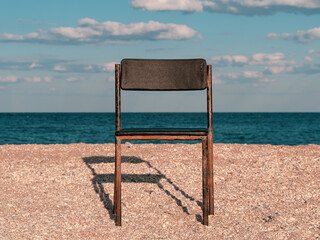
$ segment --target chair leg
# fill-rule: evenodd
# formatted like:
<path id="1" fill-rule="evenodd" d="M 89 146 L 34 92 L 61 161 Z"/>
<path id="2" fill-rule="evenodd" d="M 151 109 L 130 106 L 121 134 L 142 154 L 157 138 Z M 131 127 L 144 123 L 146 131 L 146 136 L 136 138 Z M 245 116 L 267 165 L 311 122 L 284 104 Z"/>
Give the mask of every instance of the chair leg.
<path id="1" fill-rule="evenodd" d="M 208 170 L 208 147 L 207 149 L 208 143 L 208 139 L 207 137 L 202 140 L 202 174 L 203 194 L 203 224 L 208 226 L 209 204 L 208 177 L 209 177 Z"/>
<path id="2" fill-rule="evenodd" d="M 117 191 L 116 184 L 117 168 L 116 160 L 117 146 L 117 138 L 115 138 L 115 164 L 114 179 L 114 199 L 113 214 L 116 214 L 116 210 L 117 198 Z"/>
<path id="3" fill-rule="evenodd" d="M 208 145 L 207 143 L 208 149 L 207 147 L 208 155 L 208 175 L 209 181 L 208 179 L 209 191 L 209 215 L 214 215 L 214 189 L 213 170 L 213 144 L 212 135 L 209 135 L 208 138 Z"/>
<path id="4" fill-rule="evenodd" d="M 121 139 L 118 139 L 116 136 L 115 151 L 115 180 L 114 184 L 115 184 L 114 204 L 114 210 L 116 217 L 116 226 L 121 226 Z"/>

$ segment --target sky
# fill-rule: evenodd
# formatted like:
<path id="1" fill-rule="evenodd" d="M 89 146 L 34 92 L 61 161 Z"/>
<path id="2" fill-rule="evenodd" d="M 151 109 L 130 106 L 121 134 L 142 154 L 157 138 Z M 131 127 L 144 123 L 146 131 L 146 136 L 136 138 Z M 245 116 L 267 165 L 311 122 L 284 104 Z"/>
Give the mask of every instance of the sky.
<path id="1" fill-rule="evenodd" d="M 320 112 L 320 0 L 130 0 L 109 1 L 105 0 L 2 0 L 0 10 L 0 112 L 114 112 L 114 64 L 126 58 L 165 59 L 203 58 L 213 66 L 213 104 L 214 112 Z M 206 96 L 204 91 L 190 92 L 122 92 L 122 111 L 141 112 L 201 112 L 206 110 Z"/>

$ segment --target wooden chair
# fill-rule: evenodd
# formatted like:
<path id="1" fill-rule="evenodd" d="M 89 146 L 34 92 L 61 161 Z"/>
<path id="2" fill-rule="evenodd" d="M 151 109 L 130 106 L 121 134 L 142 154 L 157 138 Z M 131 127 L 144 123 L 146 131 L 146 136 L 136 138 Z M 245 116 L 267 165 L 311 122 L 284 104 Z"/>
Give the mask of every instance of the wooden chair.
<path id="1" fill-rule="evenodd" d="M 120 64 L 115 64 L 115 105 L 116 121 L 115 144 L 115 165 L 114 212 L 116 216 L 116 226 L 121 226 L 121 140 L 198 140 L 202 141 L 202 176 L 203 198 L 203 224 L 208 226 L 208 215 L 214 215 L 213 184 L 213 142 L 212 119 L 212 65 L 206 65 L 205 59 L 186 59 L 164 60 L 134 59 L 123 59 Z M 161 91 L 198 90 L 203 90 L 207 89 L 207 128 L 199 129 L 121 129 L 121 90 Z"/>

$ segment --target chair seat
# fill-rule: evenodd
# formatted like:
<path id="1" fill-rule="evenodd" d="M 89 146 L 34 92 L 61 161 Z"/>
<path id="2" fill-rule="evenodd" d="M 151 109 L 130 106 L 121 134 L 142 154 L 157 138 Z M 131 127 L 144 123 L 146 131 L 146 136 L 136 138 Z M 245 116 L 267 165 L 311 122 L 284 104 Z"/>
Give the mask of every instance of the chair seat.
<path id="1" fill-rule="evenodd" d="M 188 135 L 195 136 L 206 136 L 208 133 L 208 129 L 204 128 L 149 128 L 135 128 L 133 129 L 121 129 L 120 131 L 116 131 L 116 136 L 140 135 L 183 135 L 190 136 Z"/>

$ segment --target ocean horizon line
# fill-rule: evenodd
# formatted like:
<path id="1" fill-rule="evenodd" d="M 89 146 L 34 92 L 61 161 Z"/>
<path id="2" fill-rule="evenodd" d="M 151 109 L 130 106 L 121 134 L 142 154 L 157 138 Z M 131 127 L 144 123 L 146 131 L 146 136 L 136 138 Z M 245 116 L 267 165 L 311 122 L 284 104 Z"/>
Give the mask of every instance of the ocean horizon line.
<path id="1" fill-rule="evenodd" d="M 214 111 L 213 114 L 216 113 L 233 113 L 231 114 L 238 113 L 320 113 L 320 111 L 276 111 L 256 111 L 258 112 L 252 111 L 235 112 L 221 111 Z M 77 114 L 82 113 L 112 113 L 114 114 L 116 112 L 103 112 L 97 111 L 89 112 L 91 111 L 79 112 L 59 111 L 55 112 L 56 111 L 48 112 L 23 112 L 17 111 L 19 112 L 0 112 L 0 114 L 10 114 L 23 113 L 25 114 L 30 113 L 34 113 L 38 114 L 45 113 L 45 114 L 50 113 L 73 113 Z M 206 113 L 205 111 L 203 112 L 198 111 L 174 112 L 160 112 L 154 111 L 156 112 L 144 111 L 146 112 L 140 111 L 136 112 L 132 111 L 123 111 L 120 113 Z"/>

